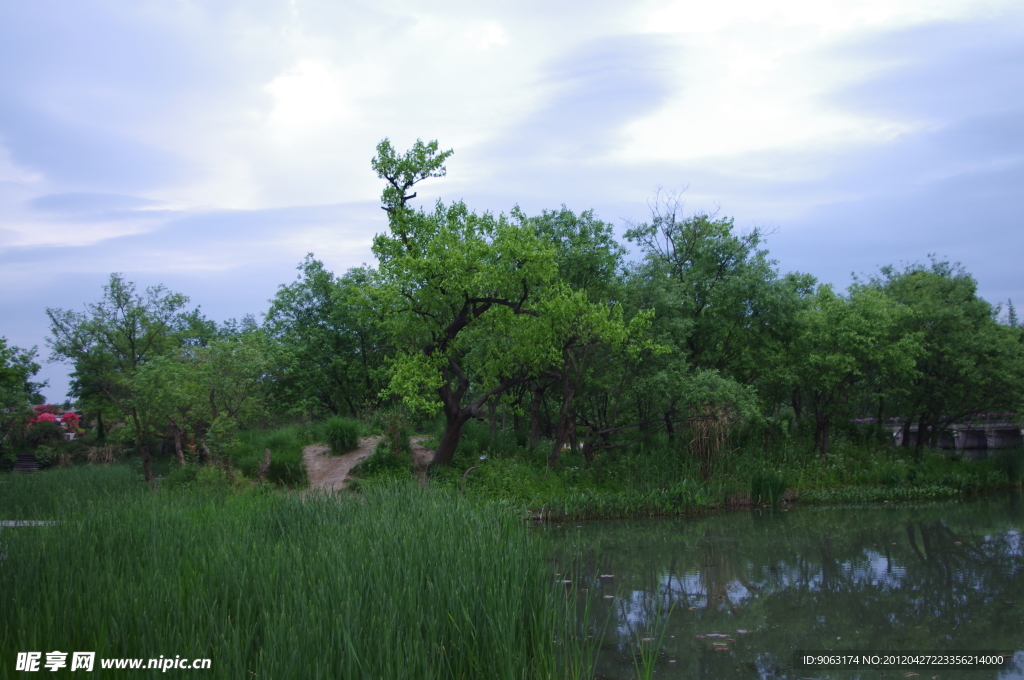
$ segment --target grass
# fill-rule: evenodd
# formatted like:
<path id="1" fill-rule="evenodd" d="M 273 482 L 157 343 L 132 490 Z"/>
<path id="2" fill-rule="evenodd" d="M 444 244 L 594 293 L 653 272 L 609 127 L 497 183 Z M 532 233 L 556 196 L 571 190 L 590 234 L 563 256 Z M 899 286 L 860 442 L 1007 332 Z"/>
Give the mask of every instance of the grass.
<path id="1" fill-rule="evenodd" d="M 909 449 L 879 446 L 885 434 L 865 428 L 841 429 L 835 434 L 829 456 L 823 462 L 809 438 L 797 432 L 776 434 L 769 447 L 757 436 L 736 433 L 708 479 L 703 479 L 698 462 L 690 455 L 682 436 L 671 442 L 663 433 L 622 449 L 606 451 L 589 466 L 579 454 L 565 450 L 558 465 L 551 467 L 545 462 L 552 443 L 543 439 L 532 452 L 525 445 L 525 433 L 499 432 L 492 434 L 484 423 L 468 422 L 452 468 L 433 471 L 432 482 L 443 488 L 458 489 L 468 468 L 478 466 L 466 478 L 466 494 L 470 497 L 510 500 L 554 520 L 649 516 L 688 513 L 739 502 L 777 503 L 787 489 L 796 492 L 802 502 L 828 502 L 929 499 L 996 490 L 1019 482 L 1024 473 L 1024 450 L 1004 450 L 981 462 L 962 460 L 946 451 Z"/>
<path id="2" fill-rule="evenodd" d="M 334 417 L 327 420 L 324 424 L 325 437 L 333 455 L 340 455 L 356 449 L 359 445 L 359 439 L 361 427 L 359 421 L 347 418 Z"/>
<path id="3" fill-rule="evenodd" d="M 100 658 L 211 657 L 210 671 L 176 671 L 180 677 L 229 678 L 590 678 L 572 591 L 554 583 L 545 546 L 502 506 L 408 485 L 376 487 L 355 498 L 266 493 L 253 486 L 239 493 L 209 493 L 197 489 L 153 494 L 124 466 L 49 471 L 0 479 L 0 519 L 57 519 L 58 525 L 3 530 L 0 621 L 0 678 L 12 672 L 14 652 L 29 650 L 91 650 Z"/>
<path id="4" fill-rule="evenodd" d="M 318 427 L 294 425 L 273 429 L 260 430 L 256 429 L 243 431 L 238 435 L 232 450 L 232 461 L 246 477 L 255 478 L 264 460 L 265 449 L 271 449 L 271 463 L 267 476 L 267 481 L 294 488 L 308 487 L 308 476 L 303 460 L 304 446 L 325 440 L 322 424 Z"/>

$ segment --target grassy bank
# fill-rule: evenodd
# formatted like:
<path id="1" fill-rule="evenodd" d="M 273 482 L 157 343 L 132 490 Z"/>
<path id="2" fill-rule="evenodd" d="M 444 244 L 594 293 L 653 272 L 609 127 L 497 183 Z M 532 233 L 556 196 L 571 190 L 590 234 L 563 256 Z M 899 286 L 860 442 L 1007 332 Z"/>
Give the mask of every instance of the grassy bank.
<path id="1" fill-rule="evenodd" d="M 56 526 L 7 529 L 0 534 L 4 556 L 0 573 L 0 677 L 14 677 L 14 654 L 26 650 L 97 651 L 97 657 L 210 657 L 212 669 L 194 673 L 204 678 L 364 678 L 576 678 L 582 675 L 583 650 L 575 645 L 574 605 L 563 586 L 555 586 L 545 550 L 507 510 L 446 493 L 427 493 L 412 485 L 367 489 L 362 499 L 310 497 L 305 500 L 261 486 L 230 494 L 223 489 L 192 487 L 183 491 L 150 493 L 127 466 L 64 469 L 0 478 L 0 519 L 54 519 Z M 117 673 L 97 668 L 97 678 Z"/>
<path id="2" fill-rule="evenodd" d="M 762 438 L 736 436 L 721 453 L 707 479 L 682 438 L 672 441 L 662 433 L 625 448 L 607 451 L 588 465 L 579 454 L 566 450 L 556 466 L 546 464 L 551 442 L 543 441 L 532 451 L 527 447 L 525 433 L 498 432 L 492 435 L 484 423 L 468 423 L 452 467 L 432 472 L 433 485 L 466 494 L 470 498 L 507 500 L 553 520 L 671 515 L 727 506 L 798 498 L 800 502 L 890 501 L 928 499 L 992 491 L 1019 484 L 1024 470 L 1024 450 L 1002 450 L 985 460 L 963 460 L 952 452 L 930 449 L 899 448 L 879 445 L 882 433 L 866 429 L 837 432 L 829 456 L 823 461 L 808 437 L 798 434 L 777 438 L 766 446 Z M 392 470 L 385 476 L 392 478 L 399 474 Z"/>

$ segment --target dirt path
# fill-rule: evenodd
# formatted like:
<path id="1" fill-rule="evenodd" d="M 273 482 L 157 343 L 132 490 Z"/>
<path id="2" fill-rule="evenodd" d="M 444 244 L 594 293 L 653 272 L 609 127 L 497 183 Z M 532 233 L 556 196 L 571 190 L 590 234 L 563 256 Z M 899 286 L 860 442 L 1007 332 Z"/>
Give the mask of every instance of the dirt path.
<path id="1" fill-rule="evenodd" d="M 309 490 L 333 491 L 345 488 L 349 471 L 359 462 L 370 455 L 374 451 L 380 436 L 361 438 L 359 449 L 337 456 L 330 456 L 330 448 L 325 445 L 313 445 L 305 447 L 303 454 L 309 478 Z"/>
<path id="2" fill-rule="evenodd" d="M 353 467 L 372 453 L 380 439 L 380 435 L 362 438 L 358 449 L 339 456 L 329 456 L 330 448 L 325 445 L 312 445 L 305 447 L 303 454 L 309 478 L 309 490 L 333 491 L 344 489 L 349 481 L 349 473 Z M 420 443 L 429 437 L 425 435 L 418 435 L 411 438 L 411 450 L 418 477 L 422 483 L 425 479 L 425 469 L 433 457 L 434 451 L 425 447 Z"/>
<path id="3" fill-rule="evenodd" d="M 421 485 L 426 483 L 426 471 L 428 466 L 434 455 L 434 449 L 429 449 L 422 445 L 423 441 L 429 438 L 427 435 L 417 435 L 410 438 L 412 456 L 415 467 L 415 473 L 419 480 Z"/>

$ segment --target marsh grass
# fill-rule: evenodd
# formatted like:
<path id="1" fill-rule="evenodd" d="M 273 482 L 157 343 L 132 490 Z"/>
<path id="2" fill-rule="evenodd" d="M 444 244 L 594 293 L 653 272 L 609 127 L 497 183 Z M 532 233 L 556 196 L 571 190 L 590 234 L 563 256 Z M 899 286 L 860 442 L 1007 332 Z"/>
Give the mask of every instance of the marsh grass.
<path id="1" fill-rule="evenodd" d="M 359 421 L 347 418 L 334 417 L 324 422 L 325 437 L 331 451 L 331 455 L 340 455 L 356 449 L 359 445 L 359 439 L 361 427 Z"/>
<path id="2" fill-rule="evenodd" d="M 1024 473 L 1024 451 L 1004 450 L 985 461 L 962 460 L 946 451 L 885 447 L 887 434 L 878 428 L 855 425 L 837 429 L 829 456 L 823 461 L 808 434 L 776 427 L 770 437 L 759 431 L 737 431 L 716 459 L 709 479 L 703 479 L 702 461 L 689 450 L 685 437 L 656 434 L 628 447 L 607 451 L 588 464 L 578 452 L 563 451 L 559 465 L 549 466 L 546 461 L 552 443 L 543 439 L 532 452 L 525 444 L 524 433 L 490 432 L 485 423 L 469 422 L 451 469 L 432 469 L 432 483 L 443 488 L 457 489 L 467 468 L 478 466 L 467 479 L 466 494 L 470 498 L 513 500 L 552 520 L 634 517 L 681 514 L 732 505 L 746 498 L 756 503 L 777 503 L 788 489 L 803 501 L 824 502 L 852 499 L 911 500 L 993 491 L 1019 483 Z"/>
<path id="3" fill-rule="evenodd" d="M 333 496 L 260 493 L 254 488 L 231 494 L 188 492 L 152 494 L 125 467 L 62 470 L 0 480 L 0 519 L 59 519 L 55 526 L 9 529 L 0 534 L 4 556 L 0 573 L 0 658 L 5 659 L 0 676 L 13 671 L 8 662 L 18 650 L 89 650 L 101 657 L 210 657 L 213 668 L 194 674 L 204 678 L 574 678 L 586 667 L 576 636 L 575 595 L 553 585 L 545 546 L 505 507 L 463 499 L 439 490 L 426 492 L 413 485 L 380 487 L 364 492 L 362 500 Z M 191 677 L 191 671 L 174 671 L 180 677 Z"/>
<path id="4" fill-rule="evenodd" d="M 304 446 L 324 440 L 324 434 L 321 427 L 317 429 L 301 425 L 293 425 L 274 429 L 256 429 L 243 431 L 238 434 L 232 448 L 232 461 L 246 477 L 255 478 L 264 460 L 264 452 L 268 447 L 271 451 L 271 463 L 267 475 L 267 481 L 294 488 L 308 487 L 308 477 L 303 458 Z"/>

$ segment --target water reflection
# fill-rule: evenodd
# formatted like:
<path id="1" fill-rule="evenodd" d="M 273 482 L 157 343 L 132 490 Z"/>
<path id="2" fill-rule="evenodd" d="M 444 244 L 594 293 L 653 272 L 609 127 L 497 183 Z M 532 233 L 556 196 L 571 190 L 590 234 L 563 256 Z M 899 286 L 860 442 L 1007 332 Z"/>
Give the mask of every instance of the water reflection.
<path id="1" fill-rule="evenodd" d="M 654 677 L 669 678 L 857 678 L 902 677 L 909 671 L 828 671 L 792 667 L 792 650 L 920 650 L 1024 652 L 1024 556 L 1021 532 L 1024 507 L 1019 493 L 970 501 L 850 507 L 735 512 L 697 518 L 596 522 L 544 530 L 557 547 L 557 572 L 578 574 L 575 585 L 592 601 L 594 633 L 608 617 L 598 671 L 602 678 L 633 678 L 633 649 L 638 637 L 655 637 L 671 609 Z M 1024 678 L 1024 654 L 1020 653 L 1000 669 L 913 669 L 925 678 Z"/>

